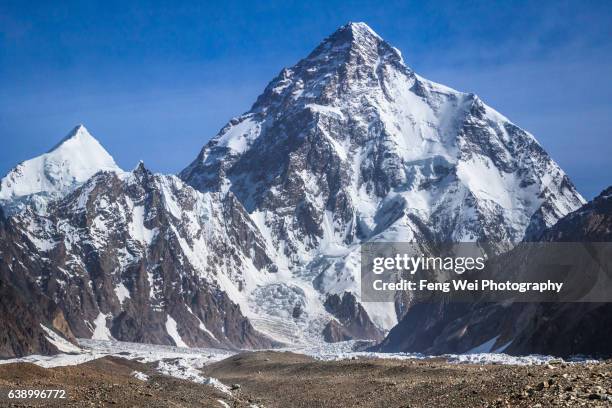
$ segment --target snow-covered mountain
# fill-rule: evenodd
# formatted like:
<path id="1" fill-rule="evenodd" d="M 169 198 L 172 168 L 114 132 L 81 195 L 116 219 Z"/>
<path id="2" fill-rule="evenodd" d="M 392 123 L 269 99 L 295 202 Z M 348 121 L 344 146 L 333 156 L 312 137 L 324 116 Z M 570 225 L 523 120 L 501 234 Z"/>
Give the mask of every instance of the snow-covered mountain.
<path id="1" fill-rule="evenodd" d="M 249 112 L 231 120 L 178 177 L 153 174 L 141 164 L 132 172 L 122 172 L 95 139 L 81 126 L 51 152 L 18 165 L 1 183 L 2 206 L 13 215 L 8 221 L 21 237 L 33 268 L 23 268 L 34 285 L 61 307 L 72 332 L 78 337 L 108 338 L 190 346 L 231 345 L 241 347 L 269 346 L 275 341 L 294 343 L 357 338 L 379 339 L 407 312 L 404 303 L 359 303 L 360 243 L 371 241 L 491 241 L 499 251 L 538 233 L 584 202 L 567 177 L 530 134 L 524 131 L 471 94 L 462 93 L 424 79 L 406 66 L 400 53 L 362 23 L 350 23 L 323 41 L 308 57 L 282 72 L 268 85 Z"/>
<path id="2" fill-rule="evenodd" d="M 83 125 L 78 125 L 50 151 L 38 157 L 22 162 L 9 172 L 0 182 L 0 203 L 9 214 L 17 211 L 26 204 L 33 203 L 39 211 L 44 211 L 48 200 L 62 196 L 83 183 L 99 171 L 121 171 L 110 155 L 96 139 L 92 137 Z"/>
<path id="3" fill-rule="evenodd" d="M 104 339 L 116 338 L 121 340 L 192 346 L 232 346 L 247 347 L 270 346 L 272 342 L 255 332 L 238 307 L 222 289 L 224 280 L 230 279 L 239 284 L 235 271 L 268 267 L 269 261 L 263 254 L 259 259 L 255 245 L 245 247 L 258 239 L 241 230 L 242 224 L 235 228 L 231 218 L 240 220 L 240 214 L 233 212 L 230 198 L 200 193 L 185 185 L 175 176 L 153 175 L 141 163 L 132 173 L 100 171 L 82 185 L 62 198 L 49 202 L 45 214 L 40 214 L 28 208 L 10 218 L 11 227 L 21 233 L 31 259 L 36 259 L 40 266 L 27 273 L 33 282 L 64 310 L 71 328 L 77 337 Z"/>
<path id="4" fill-rule="evenodd" d="M 326 39 L 305 59 L 282 71 L 266 88 L 250 111 L 230 121 L 202 150 L 196 160 L 179 175 L 183 180 L 201 191 L 235 195 L 265 238 L 267 250 L 279 270 L 272 287 L 258 286 L 245 288 L 248 297 L 256 297 L 255 308 L 263 309 L 269 298 L 257 295 L 282 286 L 285 293 L 296 293 L 296 301 L 310 305 L 323 303 L 330 294 L 359 293 L 359 244 L 368 241 L 488 241 L 503 249 L 548 226 L 584 202 L 566 175 L 538 144 L 534 137 L 482 102 L 476 95 L 457 91 L 422 78 L 406 66 L 399 51 L 383 40 L 364 23 L 348 23 Z M 363 304 L 370 318 L 381 328 L 389 329 L 397 323 L 398 309 L 394 304 Z M 291 304 L 281 304 L 287 314 Z M 281 314 L 274 301 L 276 314 Z"/>

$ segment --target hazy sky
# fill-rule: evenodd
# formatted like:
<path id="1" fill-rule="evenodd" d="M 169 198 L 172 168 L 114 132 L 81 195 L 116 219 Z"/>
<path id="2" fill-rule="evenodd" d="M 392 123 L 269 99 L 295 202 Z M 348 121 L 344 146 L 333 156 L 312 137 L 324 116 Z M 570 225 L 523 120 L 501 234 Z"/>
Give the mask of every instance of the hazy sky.
<path id="1" fill-rule="evenodd" d="M 194 159 L 201 147 L 232 117 L 248 110 L 267 83 L 285 66 L 290 66 L 308 54 L 323 38 L 348 21 L 364 21 L 388 41 L 401 50 L 407 64 L 424 77 L 463 91 L 476 92 L 484 101 L 536 136 L 553 158 L 567 171 L 581 193 L 590 198 L 612 182 L 612 1 L 540 1 L 372 2 L 303 1 L 254 2 L 183 2 L 95 1 L 32 2 L 0 0 L 0 173 L 4 173 L 19 162 L 47 151 L 77 123 L 84 123 L 124 169 L 132 169 L 141 158 L 149 168 L 161 172 L 178 172 Z"/>

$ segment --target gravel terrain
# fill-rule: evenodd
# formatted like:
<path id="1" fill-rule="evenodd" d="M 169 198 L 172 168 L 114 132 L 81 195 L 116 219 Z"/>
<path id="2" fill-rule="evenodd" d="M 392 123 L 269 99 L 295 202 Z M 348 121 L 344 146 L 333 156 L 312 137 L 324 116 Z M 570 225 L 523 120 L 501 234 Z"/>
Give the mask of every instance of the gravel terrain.
<path id="1" fill-rule="evenodd" d="M 80 365 L 47 369 L 26 363 L 0 365 L 0 406 L 28 407 L 51 406 L 86 407 L 90 406 L 147 407 L 384 407 L 487 407 L 612 406 L 612 362 L 572 364 L 554 361 L 549 364 L 524 366 L 488 364 L 455 364 L 442 359 L 408 360 L 360 358 L 336 361 L 322 361 L 303 355 L 286 352 L 256 352 L 236 355 L 203 368 L 203 375 L 216 378 L 231 389 L 230 395 L 214 387 L 156 374 L 155 363 L 146 364 L 115 357 L 106 357 Z M 67 400 L 46 400 L 8 401 L 5 396 L 8 389 L 66 389 Z M 135 377 L 135 371 L 149 377 L 144 381 Z"/>

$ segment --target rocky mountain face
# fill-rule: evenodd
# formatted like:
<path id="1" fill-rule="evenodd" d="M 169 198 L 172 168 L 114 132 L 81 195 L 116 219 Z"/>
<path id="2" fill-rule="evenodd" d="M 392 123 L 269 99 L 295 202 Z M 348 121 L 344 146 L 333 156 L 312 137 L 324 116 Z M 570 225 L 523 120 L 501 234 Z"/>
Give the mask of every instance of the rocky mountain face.
<path id="1" fill-rule="evenodd" d="M 520 353 L 530 352 L 542 354 L 546 352 L 562 356 L 581 355 L 594 355 L 609 358 L 612 354 L 612 303 L 573 303 L 565 304 L 538 304 L 532 314 L 529 325 L 518 335 L 509 348 L 509 352 Z M 576 211 L 569 214 L 553 226 L 547 229 L 540 235 L 539 240 L 546 242 L 612 242 L 612 187 L 608 187 L 594 199 Z"/>
<path id="2" fill-rule="evenodd" d="M 612 335 L 612 308 L 609 303 L 517 303 L 501 304 L 479 303 L 438 303 L 434 304 L 420 304 L 411 309 L 397 326 L 393 328 L 387 337 L 376 349 L 382 351 L 406 351 L 436 354 L 449 353 L 462 353 L 476 350 L 484 352 L 501 351 L 512 354 L 542 354 L 566 357 L 577 355 L 605 357 L 612 356 L 612 347 L 609 340 Z M 536 240 L 544 242 L 612 242 L 612 187 L 605 190 L 595 199 L 559 220 L 555 225 L 541 232 Z"/>
<path id="3" fill-rule="evenodd" d="M 359 283 L 360 243 L 375 241 L 463 242 L 472 241 L 493 243 L 494 251 L 503 251 L 526 237 L 536 236 L 584 202 L 567 177 L 532 136 L 483 103 L 475 94 L 462 93 L 424 79 L 407 67 L 398 51 L 361 22 L 342 26 L 295 66 L 283 70 L 266 88 L 249 112 L 231 120 L 178 177 L 153 174 L 141 164 L 133 172 L 122 172 L 94 138 L 80 126 L 48 154 L 21 164 L 1 181 L 0 202 L 12 215 L 8 222 L 28 247 L 28 257 L 37 264 L 27 272 L 40 291 L 60 307 L 75 336 L 194 346 L 266 347 L 278 342 L 293 343 L 355 339 L 380 339 L 410 309 L 406 298 L 395 303 L 360 303 Z"/>
<path id="4" fill-rule="evenodd" d="M 29 354 L 52 354 L 61 351 L 65 351 L 65 342 L 61 337 L 74 341 L 74 337 L 67 324 L 63 313 L 53 300 L 42 294 L 35 284 L 28 278 L 27 271 L 37 267 L 27 255 L 26 243 L 21 238 L 8 224 L 0 208 L 0 358 L 14 357 Z"/>
<path id="5" fill-rule="evenodd" d="M 0 358 L 7 358 L 31 354 L 53 354 L 59 352 L 48 339 L 44 330 L 40 318 L 30 310 L 31 299 L 30 301 L 14 287 L 6 282 L 4 279 L 0 279 Z"/>
<path id="6" fill-rule="evenodd" d="M 324 305 L 327 311 L 334 316 L 337 320 L 330 320 L 323 330 L 323 336 L 325 341 L 330 342 L 336 342 L 354 339 L 370 339 L 380 341 L 383 337 L 382 331 L 375 325 L 371 321 L 362 305 L 358 303 L 356 298 L 351 292 L 345 292 L 342 296 L 335 294 L 329 296 Z"/>

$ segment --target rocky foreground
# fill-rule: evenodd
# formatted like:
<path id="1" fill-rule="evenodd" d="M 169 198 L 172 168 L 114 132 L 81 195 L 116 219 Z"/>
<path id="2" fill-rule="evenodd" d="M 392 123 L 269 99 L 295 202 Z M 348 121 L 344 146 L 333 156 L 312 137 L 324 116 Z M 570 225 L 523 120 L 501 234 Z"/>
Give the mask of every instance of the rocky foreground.
<path id="1" fill-rule="evenodd" d="M 257 352 L 237 355 L 204 367 L 203 374 L 220 380 L 230 391 L 157 374 L 155 364 L 144 364 L 116 357 L 106 357 L 80 365 L 47 369 L 25 363 L 0 365 L 0 406 L 19 407 L 59 406 L 76 407 L 89 406 L 148 407 L 379 407 L 485 407 L 612 406 L 612 362 L 576 364 L 556 363 L 534 366 L 454 364 L 441 359 L 427 360 L 358 359 L 335 361 L 320 361 L 300 354 L 273 352 Z M 7 400 L 9 389 L 66 389 L 67 400 Z"/>

